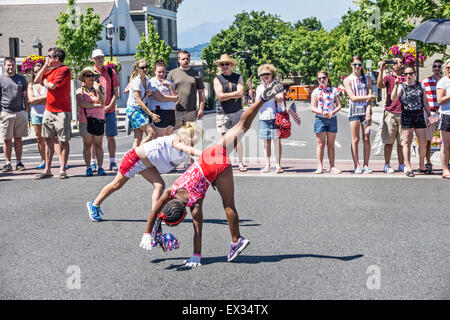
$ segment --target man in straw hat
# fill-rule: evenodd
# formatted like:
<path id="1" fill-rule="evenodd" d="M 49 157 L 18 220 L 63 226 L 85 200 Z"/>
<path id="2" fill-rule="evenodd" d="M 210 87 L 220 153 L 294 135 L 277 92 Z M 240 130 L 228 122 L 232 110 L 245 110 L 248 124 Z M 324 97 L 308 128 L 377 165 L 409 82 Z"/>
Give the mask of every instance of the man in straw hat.
<path id="1" fill-rule="evenodd" d="M 216 125 L 218 132 L 222 134 L 222 136 L 230 129 L 240 121 L 243 112 L 242 99 L 244 95 L 244 86 L 242 76 L 236 73 L 232 72 L 232 68 L 236 65 L 236 60 L 231 58 L 228 54 L 223 54 L 215 63 L 222 72 L 220 75 L 216 76 L 213 82 L 217 100 L 216 107 Z M 238 155 L 239 169 L 242 173 L 248 170 L 243 163 L 243 149 L 242 142 L 239 141 L 236 147 L 236 151 Z"/>

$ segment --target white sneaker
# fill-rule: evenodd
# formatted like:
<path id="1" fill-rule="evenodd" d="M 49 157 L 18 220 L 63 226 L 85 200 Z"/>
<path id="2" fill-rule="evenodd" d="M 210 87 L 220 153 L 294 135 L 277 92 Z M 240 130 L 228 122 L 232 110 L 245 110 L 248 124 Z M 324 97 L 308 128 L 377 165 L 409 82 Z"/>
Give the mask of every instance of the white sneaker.
<path id="1" fill-rule="evenodd" d="M 404 164 L 400 164 L 398 167 L 397 171 L 400 172 L 405 172 L 405 165 Z"/>
<path id="2" fill-rule="evenodd" d="M 389 165 L 391 164 L 386 164 L 384 167 L 384 172 L 387 173 L 393 173 L 396 171 Z"/>

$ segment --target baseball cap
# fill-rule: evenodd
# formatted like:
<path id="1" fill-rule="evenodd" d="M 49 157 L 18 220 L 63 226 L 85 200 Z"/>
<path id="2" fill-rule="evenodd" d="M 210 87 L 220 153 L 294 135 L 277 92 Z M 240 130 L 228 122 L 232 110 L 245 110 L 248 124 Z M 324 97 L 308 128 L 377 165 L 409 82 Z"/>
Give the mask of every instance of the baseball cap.
<path id="1" fill-rule="evenodd" d="M 92 53 L 92 58 L 94 58 L 98 56 L 104 56 L 104 54 L 102 50 L 100 49 L 95 49 Z"/>

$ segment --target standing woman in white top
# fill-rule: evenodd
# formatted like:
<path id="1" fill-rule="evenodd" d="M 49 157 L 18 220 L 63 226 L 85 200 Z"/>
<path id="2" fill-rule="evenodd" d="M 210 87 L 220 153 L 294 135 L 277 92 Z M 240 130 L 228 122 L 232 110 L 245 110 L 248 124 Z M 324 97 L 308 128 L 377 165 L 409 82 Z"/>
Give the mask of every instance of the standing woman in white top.
<path id="1" fill-rule="evenodd" d="M 203 130 L 199 126 L 192 122 L 187 122 L 185 126 L 181 127 L 176 134 L 160 137 L 152 140 L 149 135 L 143 140 L 141 145 L 128 151 L 122 160 L 119 169 L 114 180 L 105 186 L 93 201 L 87 202 L 88 211 L 92 221 L 102 221 L 100 215 L 103 215 L 100 206 L 102 202 L 114 192 L 120 189 L 121 187 L 138 173 L 153 185 L 154 189 L 152 193 L 152 208 L 153 208 L 163 192 L 165 187 L 161 174 L 167 173 L 174 169 L 186 159 L 187 155 L 196 156 L 200 156 L 202 152 L 193 146 L 202 139 L 204 134 Z"/>
<path id="2" fill-rule="evenodd" d="M 142 141 L 144 133 L 151 138 L 155 138 L 155 133 L 148 121 L 147 115 L 151 117 L 154 122 L 159 122 L 159 116 L 152 112 L 150 110 L 147 106 L 147 98 L 153 93 L 150 89 L 150 83 L 148 77 L 146 76 L 148 68 L 147 63 L 143 58 L 135 63 L 131 75 L 131 80 L 127 105 L 126 114 L 130 121 L 130 125 L 134 131 L 134 140 L 133 147 L 136 147 L 140 145 Z"/>
<path id="3" fill-rule="evenodd" d="M 43 65 L 39 63 L 37 63 L 33 66 L 31 76 L 31 80 L 28 85 L 27 91 L 28 95 L 28 99 L 30 103 L 31 109 L 31 122 L 34 129 L 38 144 L 38 148 L 41 158 L 41 163 L 35 169 L 45 169 L 45 150 L 46 150 L 44 137 L 43 139 L 42 134 L 42 121 L 45 108 L 47 92 L 47 88 L 40 84 L 35 83 L 35 79 L 37 74 Z M 60 149 L 57 137 L 55 139 L 55 150 L 61 163 Z"/>
<path id="4" fill-rule="evenodd" d="M 358 174 L 363 173 L 370 174 L 373 170 L 368 167 L 370 155 L 370 128 L 372 120 L 371 102 L 376 100 L 376 96 L 372 93 L 372 80 L 365 75 L 363 68 L 363 59 L 359 56 L 353 56 L 352 59 L 351 65 L 353 72 L 344 81 L 345 90 L 349 98 L 349 119 L 352 138 L 351 147 L 351 151 L 354 164 L 354 173 Z M 360 136 L 360 128 L 363 137 L 364 153 L 364 158 L 363 169 L 361 169 L 359 160 L 358 147 Z"/>
<path id="5" fill-rule="evenodd" d="M 439 110 L 441 118 L 439 122 L 438 128 L 441 134 L 442 144 L 440 154 L 441 165 L 443 170 L 443 174 L 442 177 L 446 179 L 450 179 L 449 161 L 450 155 L 450 59 L 447 59 L 443 65 L 444 72 L 445 76 L 437 83 L 437 99 L 440 106 L 440 110 Z"/>
<path id="6" fill-rule="evenodd" d="M 283 102 L 284 97 L 284 93 L 279 93 L 272 99 L 264 103 L 259 111 L 259 131 L 258 135 L 259 139 L 264 140 L 264 144 L 266 163 L 261 172 L 265 173 L 270 172 L 271 142 L 273 139 L 274 143 L 276 162 L 276 172 L 279 173 L 285 172 L 281 166 L 281 157 L 282 153 L 281 142 L 278 136 L 278 131 L 275 122 L 277 113 L 282 111 L 279 104 Z M 271 64 L 263 64 L 258 69 L 258 76 L 263 82 L 257 87 L 256 96 L 260 96 L 265 89 L 275 80 L 276 74 L 276 68 Z"/>
<path id="7" fill-rule="evenodd" d="M 179 99 L 179 96 L 176 92 L 173 83 L 165 78 L 167 70 L 165 62 L 161 60 L 156 60 L 154 67 L 155 77 L 150 79 L 150 87 L 152 94 L 148 99 L 148 105 L 151 111 L 159 115 L 161 121 L 153 124 L 154 129 L 157 137 L 159 137 L 172 134 L 175 126 L 175 109 L 176 103 Z"/>
<path id="8" fill-rule="evenodd" d="M 324 71 L 319 71 L 317 74 L 317 78 L 320 86 L 312 92 L 311 99 L 311 111 L 315 114 L 314 131 L 317 137 L 317 151 L 316 149 L 318 163 L 318 167 L 315 173 L 319 174 L 323 173 L 323 161 L 325 145 L 327 146 L 329 162 L 330 164 L 330 173 L 338 174 L 342 171 L 335 167 L 335 152 L 334 145 L 337 133 L 337 119 L 336 115 L 341 109 L 341 103 L 337 89 L 330 84 L 328 72 Z"/>

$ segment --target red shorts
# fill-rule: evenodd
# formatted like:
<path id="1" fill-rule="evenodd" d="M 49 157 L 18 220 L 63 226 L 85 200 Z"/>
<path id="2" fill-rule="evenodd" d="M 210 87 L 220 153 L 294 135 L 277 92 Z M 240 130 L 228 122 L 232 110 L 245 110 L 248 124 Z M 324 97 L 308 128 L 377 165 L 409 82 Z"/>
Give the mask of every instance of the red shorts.
<path id="1" fill-rule="evenodd" d="M 229 167 L 231 166 L 231 162 L 229 158 L 226 153 L 226 149 L 222 146 L 215 144 L 210 147 L 206 148 L 202 153 L 200 157 L 197 161 L 202 169 L 204 175 L 209 182 L 212 183 L 216 180 L 217 177 Z"/>
<path id="2" fill-rule="evenodd" d="M 122 160 L 119 168 L 119 172 L 125 177 L 129 178 L 133 178 L 136 174 L 142 171 L 147 169 L 147 168 L 140 159 L 137 154 L 136 155 L 135 149 L 130 149 L 126 154 Z"/>
<path id="3" fill-rule="evenodd" d="M 192 207 L 198 199 L 203 199 L 205 196 L 210 184 L 214 182 L 219 175 L 231 166 L 231 162 L 226 153 L 226 149 L 218 145 L 213 145 L 203 151 L 199 159 L 193 163 L 185 173 L 176 180 L 172 186 L 171 196 L 174 198 L 177 190 L 181 188 L 186 189 L 189 193 L 189 200 L 187 206 Z"/>

